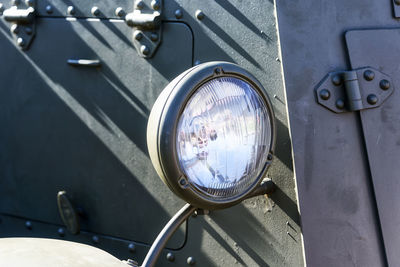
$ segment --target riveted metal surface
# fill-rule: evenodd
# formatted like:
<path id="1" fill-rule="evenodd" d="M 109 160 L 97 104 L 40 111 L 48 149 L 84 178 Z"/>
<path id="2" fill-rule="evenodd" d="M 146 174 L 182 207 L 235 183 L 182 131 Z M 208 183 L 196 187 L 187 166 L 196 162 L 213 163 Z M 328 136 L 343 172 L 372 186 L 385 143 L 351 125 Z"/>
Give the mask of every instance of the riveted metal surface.
<path id="1" fill-rule="evenodd" d="M 370 177 L 369 169 L 358 112 L 341 114 L 336 114 L 322 107 L 316 102 L 314 89 L 327 73 L 340 70 L 369 66 L 374 67 L 394 78 L 393 74 L 383 69 L 383 63 L 373 62 L 363 62 L 356 66 L 349 66 L 347 52 L 344 41 L 344 31 L 355 28 L 376 27 L 383 25 L 395 26 L 399 23 L 392 18 L 391 1 L 349 1 L 345 0 L 331 1 L 276 1 L 281 55 L 294 157 L 295 172 L 301 219 L 305 258 L 307 266 L 386 266 L 386 261 Z M 360 50 L 360 57 L 369 58 L 370 51 L 361 48 L 367 44 L 361 43 L 355 48 Z M 396 91 L 380 108 L 363 111 L 374 113 L 395 99 Z M 381 45 L 385 47 L 383 39 L 379 39 Z M 385 158 L 382 153 L 375 156 Z"/>
<path id="2" fill-rule="evenodd" d="M 399 108 L 400 96 L 399 92 L 395 90 L 392 96 L 383 104 L 377 109 L 361 111 L 360 113 L 364 135 L 372 177 L 373 184 L 378 210 L 385 248 L 389 266 L 400 266 L 400 261 L 397 248 L 400 246 L 400 215 L 397 211 L 398 204 L 400 201 L 400 186 L 399 182 L 400 164 L 400 140 L 399 136 L 400 130 Z M 396 44 L 400 39 L 398 35 L 399 28 L 390 29 L 355 31 L 350 31 L 346 33 L 346 42 L 349 52 L 349 56 L 352 67 L 356 68 L 365 64 L 374 64 L 379 67 L 382 71 L 389 74 L 393 79 L 392 87 L 400 83 L 398 72 L 398 63 L 400 60 L 400 49 Z"/>

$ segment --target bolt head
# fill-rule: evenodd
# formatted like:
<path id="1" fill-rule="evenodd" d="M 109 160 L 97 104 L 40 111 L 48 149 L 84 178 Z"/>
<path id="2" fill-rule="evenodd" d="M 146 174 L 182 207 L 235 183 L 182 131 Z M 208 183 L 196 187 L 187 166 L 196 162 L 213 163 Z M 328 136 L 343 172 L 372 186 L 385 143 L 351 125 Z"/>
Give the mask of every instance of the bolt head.
<path id="1" fill-rule="evenodd" d="M 65 232 L 64 228 L 59 228 L 58 230 L 58 234 L 60 237 L 64 237 L 65 236 Z"/>
<path id="2" fill-rule="evenodd" d="M 345 105 L 344 101 L 342 99 L 338 99 L 335 104 L 338 109 L 343 109 Z"/>
<path id="3" fill-rule="evenodd" d="M 53 13 L 53 9 L 51 5 L 47 5 L 46 8 L 46 13 L 51 14 Z"/>
<path id="4" fill-rule="evenodd" d="M 92 237 L 92 239 L 93 243 L 98 244 L 99 242 L 99 237 L 95 235 Z"/>
<path id="5" fill-rule="evenodd" d="M 200 20 L 204 19 L 205 15 L 203 11 L 199 10 L 198 9 L 195 13 L 196 18 L 199 20 Z"/>
<path id="6" fill-rule="evenodd" d="M 92 15 L 97 16 L 101 15 L 100 14 L 100 11 L 98 7 L 97 6 L 93 6 L 95 7 L 92 7 L 91 11 Z"/>
<path id="7" fill-rule="evenodd" d="M 187 260 L 187 264 L 190 265 L 194 265 L 195 263 L 195 259 L 192 257 L 188 257 Z"/>
<path id="8" fill-rule="evenodd" d="M 390 88 L 390 82 L 387 80 L 383 79 L 382 81 L 381 79 L 379 86 L 380 84 L 380 88 L 383 90 L 386 90 Z"/>
<path id="9" fill-rule="evenodd" d="M 19 29 L 20 29 L 18 24 L 13 24 L 11 27 L 11 32 L 15 34 L 18 34 L 19 33 Z"/>
<path id="10" fill-rule="evenodd" d="M 330 92 L 326 89 L 322 89 L 324 90 L 321 90 L 319 94 L 321 99 L 324 100 L 328 100 L 330 97 Z"/>
<path id="11" fill-rule="evenodd" d="M 150 48 L 149 50 L 148 46 L 144 45 L 142 45 L 140 49 L 141 53 L 144 55 L 148 55 L 150 52 Z"/>
<path id="12" fill-rule="evenodd" d="M 160 8 L 160 2 L 157 0 L 153 0 L 151 3 L 151 5 L 154 10 L 159 10 Z"/>
<path id="13" fill-rule="evenodd" d="M 140 31 L 136 30 L 134 33 L 134 38 L 139 41 L 140 40 L 143 38 L 143 33 Z"/>
<path id="14" fill-rule="evenodd" d="M 19 37 L 17 40 L 17 42 L 18 46 L 22 47 L 25 46 L 25 40 L 23 38 Z"/>
<path id="15" fill-rule="evenodd" d="M 173 253 L 169 252 L 170 253 L 167 253 L 166 257 L 168 261 L 173 262 L 175 259 L 175 257 Z"/>
<path id="16" fill-rule="evenodd" d="M 135 3 L 136 9 L 143 9 L 144 7 L 144 2 L 141 0 L 136 1 L 136 5 Z"/>
<path id="17" fill-rule="evenodd" d="M 175 12 L 175 16 L 177 19 L 181 19 L 183 17 L 183 13 L 181 9 L 177 9 Z"/>
<path id="18" fill-rule="evenodd" d="M 342 79 L 340 75 L 334 75 L 332 78 L 332 83 L 336 86 L 338 86 L 342 84 Z"/>
<path id="19" fill-rule="evenodd" d="M 131 243 L 128 245 L 128 248 L 129 252 L 134 253 L 136 251 L 136 247 L 135 244 Z"/>
<path id="20" fill-rule="evenodd" d="M 25 0 L 26 5 L 30 6 L 34 6 L 35 2 L 34 0 Z"/>
<path id="21" fill-rule="evenodd" d="M 122 7 L 118 7 L 117 9 L 116 7 L 115 14 L 116 16 L 120 17 L 124 17 L 126 14 Z"/>
<path id="22" fill-rule="evenodd" d="M 26 221 L 25 223 L 25 227 L 30 230 L 32 229 L 32 222 L 30 221 Z"/>
<path id="23" fill-rule="evenodd" d="M 363 75 L 365 80 L 370 81 L 372 81 L 374 78 L 375 77 L 375 73 L 374 72 L 370 70 L 366 70 Z"/>
<path id="24" fill-rule="evenodd" d="M 150 36 L 150 39 L 154 42 L 158 41 L 158 34 L 154 33 L 153 32 Z"/>
<path id="25" fill-rule="evenodd" d="M 69 15 L 74 15 L 76 12 L 75 7 L 73 6 L 68 6 L 67 11 Z"/>
<path id="26" fill-rule="evenodd" d="M 372 105 L 374 105 L 378 102 L 378 98 L 375 94 L 371 94 L 367 96 L 367 102 Z"/>

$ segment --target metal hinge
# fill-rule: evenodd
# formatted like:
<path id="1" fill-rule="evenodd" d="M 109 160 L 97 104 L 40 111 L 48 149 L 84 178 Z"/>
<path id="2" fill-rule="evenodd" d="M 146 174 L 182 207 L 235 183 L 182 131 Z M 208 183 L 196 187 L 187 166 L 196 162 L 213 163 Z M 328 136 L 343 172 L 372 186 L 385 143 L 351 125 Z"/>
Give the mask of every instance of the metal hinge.
<path id="1" fill-rule="evenodd" d="M 6 9 L 2 12 L 5 20 L 11 23 L 10 30 L 17 45 L 23 49 L 27 49 L 31 43 L 34 37 L 36 32 L 35 17 L 35 0 L 30 0 L 22 1 L 14 0 L 13 4 L 10 8 Z"/>
<path id="2" fill-rule="evenodd" d="M 391 78 L 387 75 L 371 67 L 365 67 L 356 70 L 332 72 L 325 77 L 315 89 L 317 102 L 326 108 L 336 113 L 340 113 L 360 110 L 379 107 L 394 91 L 394 87 Z"/>
<path id="3" fill-rule="evenodd" d="M 134 28 L 133 39 L 133 43 L 140 56 L 147 58 L 149 58 L 153 56 L 161 42 L 162 33 L 161 24 L 162 4 L 162 0 L 139 0 L 135 2 L 134 12 L 129 13 L 125 16 L 125 20 L 128 25 Z"/>

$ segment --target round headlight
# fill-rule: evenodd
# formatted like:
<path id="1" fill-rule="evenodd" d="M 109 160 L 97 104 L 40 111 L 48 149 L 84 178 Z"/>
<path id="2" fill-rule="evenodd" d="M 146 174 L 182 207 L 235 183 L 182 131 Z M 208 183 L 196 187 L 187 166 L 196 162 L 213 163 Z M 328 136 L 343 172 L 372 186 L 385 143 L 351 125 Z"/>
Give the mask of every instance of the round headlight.
<path id="1" fill-rule="evenodd" d="M 212 62 L 199 65 L 188 70 L 176 78 L 163 90 L 152 109 L 149 120 L 147 132 L 147 142 L 151 159 L 158 174 L 174 193 L 193 205 L 205 209 L 214 209 L 227 207 L 236 204 L 244 198 L 260 183 L 272 158 L 274 143 L 274 117 L 270 103 L 260 83 L 250 74 L 235 64 L 223 62 Z"/>

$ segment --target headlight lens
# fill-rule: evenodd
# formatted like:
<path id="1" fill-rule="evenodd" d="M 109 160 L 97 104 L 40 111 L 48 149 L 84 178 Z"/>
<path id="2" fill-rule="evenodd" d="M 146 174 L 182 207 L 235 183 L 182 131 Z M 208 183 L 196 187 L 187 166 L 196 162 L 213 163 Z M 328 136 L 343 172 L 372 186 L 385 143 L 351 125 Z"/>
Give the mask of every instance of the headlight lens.
<path id="1" fill-rule="evenodd" d="M 265 166 L 269 151 L 271 139 L 271 126 L 268 111 L 263 99 L 255 89 L 248 83 L 235 77 L 222 77 L 212 79 L 201 86 L 190 98 L 178 122 L 176 141 L 176 147 L 180 165 L 187 178 L 189 183 L 201 192 L 209 196 L 221 199 L 231 198 L 241 194 L 256 181 Z"/>

